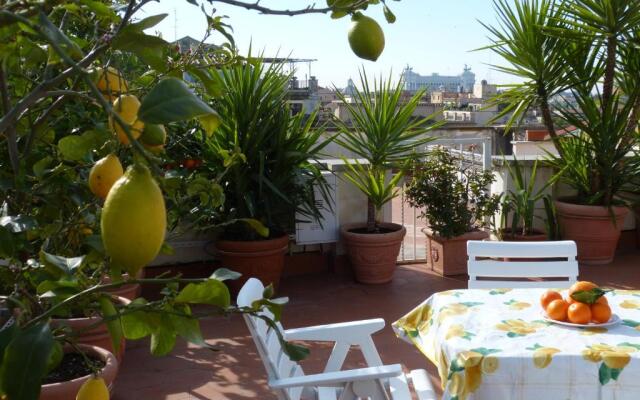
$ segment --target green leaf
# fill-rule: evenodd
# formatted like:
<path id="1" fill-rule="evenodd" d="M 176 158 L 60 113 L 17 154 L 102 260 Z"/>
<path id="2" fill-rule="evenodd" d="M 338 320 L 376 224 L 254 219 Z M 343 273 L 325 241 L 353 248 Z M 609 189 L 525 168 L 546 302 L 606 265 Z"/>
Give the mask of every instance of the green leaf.
<path id="1" fill-rule="evenodd" d="M 172 350 L 175 345 L 177 335 L 173 328 L 172 322 L 168 315 L 164 314 L 159 319 L 159 324 L 151 335 L 151 344 L 150 342 L 151 353 L 156 356 L 162 356 L 168 354 Z"/>
<path id="2" fill-rule="evenodd" d="M 215 279 L 221 281 L 238 279 L 242 274 L 239 273 L 228 269 L 226 268 L 218 268 L 210 277 L 210 279 Z"/>
<path id="3" fill-rule="evenodd" d="M 385 18 L 388 23 L 392 24 L 396 21 L 396 17 L 393 13 L 389 8 L 388 6 L 384 5 L 383 10 Z"/>
<path id="4" fill-rule="evenodd" d="M 604 362 L 600 364 L 599 373 L 599 381 L 601 385 L 606 385 L 611 379 L 612 378 L 611 374 L 611 370 Z"/>
<path id="5" fill-rule="evenodd" d="M 12 258 L 15 251 L 15 247 L 13 239 L 13 236 L 9 230 L 3 226 L 0 226 L 0 258 Z"/>
<path id="6" fill-rule="evenodd" d="M 242 218 L 238 220 L 244 222 L 247 224 L 261 236 L 265 238 L 269 236 L 269 230 L 270 229 L 265 226 L 259 221 L 255 219 L 247 218 Z"/>
<path id="7" fill-rule="evenodd" d="M 310 353 L 309 349 L 303 346 L 288 342 L 283 343 L 283 349 L 290 359 L 295 362 L 301 361 L 308 357 Z"/>
<path id="8" fill-rule="evenodd" d="M 165 13 L 151 16 L 143 19 L 135 23 L 129 25 L 127 28 L 142 31 L 152 27 L 156 25 L 166 18 L 169 15 Z"/>
<path id="9" fill-rule="evenodd" d="M 50 373 L 53 370 L 58 366 L 64 357 L 64 353 L 62 344 L 58 341 L 54 341 L 54 344 L 51 351 L 47 365 L 46 374 Z"/>
<path id="10" fill-rule="evenodd" d="M 144 98 L 138 113 L 138 117 L 143 121 L 147 123 L 160 124 L 189 120 L 195 117 L 216 114 L 215 111 L 194 94 L 183 81 L 175 78 L 166 78 L 158 83 Z"/>
<path id="11" fill-rule="evenodd" d="M 225 308 L 230 305 L 230 294 L 228 289 L 225 284 L 218 280 L 214 279 L 208 279 L 207 281 L 200 283 L 190 283 L 183 288 L 175 299 L 175 303 L 204 304 L 209 304 Z"/>
<path id="12" fill-rule="evenodd" d="M 10 318 L 4 325 L 0 330 L 0 361 L 3 359 L 5 350 L 9 344 L 14 338 L 18 333 L 19 329 L 16 322 L 14 318 Z"/>
<path id="13" fill-rule="evenodd" d="M 156 314 L 150 313 L 143 309 L 136 311 L 130 311 L 138 308 L 142 308 L 146 306 L 147 302 L 144 298 L 137 298 L 128 305 L 129 312 L 122 315 L 121 320 L 125 338 L 132 340 L 137 340 L 152 334 L 154 330 L 154 326 L 158 324 L 159 319 Z"/>
<path id="14" fill-rule="evenodd" d="M 571 294 L 572 299 L 584 303 L 589 304 L 593 304 L 601 297 L 605 294 L 611 290 L 603 290 L 599 288 L 593 288 L 595 289 L 577 291 Z"/>
<path id="15" fill-rule="evenodd" d="M 43 377 L 45 375 L 50 354 L 54 345 L 54 339 L 47 321 L 33 326 L 19 333 L 6 348 L 0 374 L 1 389 L 9 399 L 30 400 L 38 400 Z"/>
<path id="16" fill-rule="evenodd" d="M 198 118 L 200 123 L 205 131 L 206 135 L 210 138 L 221 123 L 221 119 L 217 112 L 213 111 L 213 113 L 204 115 Z"/>
<path id="17" fill-rule="evenodd" d="M 128 29 L 122 31 L 112 42 L 113 48 L 129 52 L 134 54 L 144 62 L 158 70 L 163 70 L 166 66 L 163 57 L 164 48 L 168 47 L 168 43 L 158 36 L 148 35 L 133 29 Z"/>
<path id="18" fill-rule="evenodd" d="M 110 297 L 106 296 L 99 297 L 99 302 L 103 318 L 109 332 L 113 349 L 115 354 L 119 354 L 120 347 L 123 335 L 123 328 L 120 316 L 113 303 Z"/>
<path id="19" fill-rule="evenodd" d="M 40 255 L 41 260 L 44 264 L 55 267 L 60 271 L 66 274 L 73 274 L 76 269 L 81 266 L 85 256 L 74 257 L 72 258 L 68 258 L 51 254 L 41 250 Z"/>
<path id="20" fill-rule="evenodd" d="M 164 242 L 161 247 L 160 252 L 161 254 L 168 255 L 173 255 L 175 254 L 175 250 L 174 249 L 171 245 L 166 242 Z"/>
<path id="21" fill-rule="evenodd" d="M 91 150 L 89 145 L 87 143 L 82 137 L 75 135 L 63 137 L 58 143 L 58 149 L 62 157 L 66 160 L 74 161 L 78 161 L 82 160 L 84 156 L 87 152 Z"/>
<path id="22" fill-rule="evenodd" d="M 617 380 L 622 370 L 623 369 L 618 369 L 610 368 L 610 371 L 611 379 L 616 380 Z"/>

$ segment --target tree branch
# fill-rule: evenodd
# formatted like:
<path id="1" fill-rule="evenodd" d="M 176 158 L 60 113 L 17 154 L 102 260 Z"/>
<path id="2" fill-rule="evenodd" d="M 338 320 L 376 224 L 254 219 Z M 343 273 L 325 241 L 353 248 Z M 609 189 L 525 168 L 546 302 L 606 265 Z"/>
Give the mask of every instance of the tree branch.
<path id="1" fill-rule="evenodd" d="M 254 10 L 263 14 L 276 15 L 293 16 L 307 14 L 326 14 L 333 11 L 333 8 L 329 7 L 321 8 L 316 8 L 314 3 L 313 4 L 301 9 L 291 10 L 292 9 L 278 10 L 269 8 L 260 5 L 260 0 L 253 2 L 248 2 L 237 0 L 208 0 L 210 3 L 219 2 L 247 9 L 248 10 Z M 344 11 L 353 11 L 357 9 L 361 6 L 369 2 L 366 0 L 361 0 Z"/>
<path id="2" fill-rule="evenodd" d="M 14 172 L 17 175 L 19 167 L 19 153 L 17 145 L 17 136 L 15 126 L 15 124 L 10 124 L 6 129 L 6 135 L 8 143 L 8 149 L 11 165 Z M 10 103 L 9 94 L 5 71 L 2 65 L 0 63 L 0 94 L 2 105 L 2 110 L 5 117 L 8 113 L 10 108 Z M 5 130 L 0 129 L 0 134 Z"/>

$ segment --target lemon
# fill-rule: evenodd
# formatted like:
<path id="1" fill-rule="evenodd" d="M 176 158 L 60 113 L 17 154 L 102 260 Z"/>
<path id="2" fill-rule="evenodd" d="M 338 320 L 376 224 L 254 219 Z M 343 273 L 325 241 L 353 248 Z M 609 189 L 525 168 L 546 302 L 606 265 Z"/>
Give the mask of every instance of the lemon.
<path id="1" fill-rule="evenodd" d="M 499 366 L 499 361 L 497 357 L 492 356 L 488 356 L 483 358 L 481 365 L 482 372 L 490 374 L 494 373 L 498 368 Z"/>
<path id="2" fill-rule="evenodd" d="M 606 351 L 602 353 L 602 359 L 607 367 L 614 369 L 621 369 L 625 367 L 629 363 L 631 358 L 629 354 L 625 352 L 613 351 Z"/>
<path id="3" fill-rule="evenodd" d="M 163 125 L 159 124 L 145 124 L 142 134 L 139 139 L 143 144 L 151 147 L 160 145 L 164 145 L 166 141 L 166 131 Z"/>
<path id="4" fill-rule="evenodd" d="M 89 176 L 89 186 L 92 193 L 100 198 L 105 199 L 109 191 L 113 185 L 124 173 L 123 168 L 118 158 L 115 154 L 110 154 L 105 157 L 97 161 L 91 169 Z"/>
<path id="5" fill-rule="evenodd" d="M 352 23 L 348 33 L 348 39 L 351 49 L 358 57 L 372 61 L 376 61 L 383 51 L 385 44 L 384 34 L 379 24 L 373 19 L 361 14 L 357 14 L 352 17 Z"/>
<path id="6" fill-rule="evenodd" d="M 132 136 L 136 139 L 140 137 L 144 128 L 144 123 L 137 118 L 137 114 L 140 107 L 140 102 L 136 96 L 132 95 L 120 95 L 115 101 L 113 105 L 114 111 L 129 125 Z M 109 125 L 122 144 L 129 145 L 130 143 L 129 139 L 121 125 L 110 116 L 109 119 Z"/>
<path id="7" fill-rule="evenodd" d="M 110 396 L 109 391 L 102 377 L 92 377 L 85 381 L 82 385 L 77 393 L 76 400 L 109 400 Z"/>
<path id="8" fill-rule="evenodd" d="M 542 347 L 535 350 L 533 354 L 533 362 L 535 367 L 541 369 L 546 368 L 551 362 L 554 354 L 555 354 L 561 351 L 559 349 L 546 347 Z"/>
<path id="9" fill-rule="evenodd" d="M 110 93 L 120 93 L 128 91 L 128 85 L 126 81 L 119 70 L 109 66 L 106 70 L 103 68 L 96 68 L 94 73 L 97 78 L 95 82 L 97 87 L 101 92 Z"/>
<path id="10" fill-rule="evenodd" d="M 164 200 L 161 190 L 151 175 L 147 167 L 139 164 L 133 164 L 126 172 L 112 187 L 106 199 L 101 218 L 101 229 L 103 242 L 106 253 L 110 256 L 112 261 L 127 271 L 130 276 L 136 276 L 140 269 L 153 260 L 159 252 L 164 240 L 166 228 L 166 212 Z"/>

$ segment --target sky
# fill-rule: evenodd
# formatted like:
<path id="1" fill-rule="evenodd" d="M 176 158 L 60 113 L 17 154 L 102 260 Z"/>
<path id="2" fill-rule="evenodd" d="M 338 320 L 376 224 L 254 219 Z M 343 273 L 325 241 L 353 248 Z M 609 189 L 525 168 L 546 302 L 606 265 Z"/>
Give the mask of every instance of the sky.
<path id="1" fill-rule="evenodd" d="M 371 6 L 364 13 L 377 20 L 385 32 L 386 44 L 384 52 L 375 63 L 360 59 L 351 52 L 347 38 L 350 21 L 349 16 L 335 21 L 327 15 L 304 15 L 295 17 L 264 15 L 257 12 L 215 2 L 216 14 L 230 16 L 226 21 L 233 27 L 236 43 L 241 53 L 245 55 L 251 45 L 255 52 L 264 51 L 264 55 L 316 59 L 313 63 L 297 64 L 297 77 L 304 80 L 309 74 L 318 77 L 321 86 L 344 87 L 350 77 L 357 81 L 359 68 L 364 67 L 367 73 L 388 76 L 390 72 L 396 79 L 406 65 L 410 65 L 415 72 L 426 75 L 436 72 L 442 75 L 459 75 L 466 63 L 470 66 L 478 81 L 485 79 L 492 83 L 504 84 L 517 80 L 492 69 L 489 64 L 501 64 L 501 59 L 489 50 L 472 51 L 489 44 L 487 32 L 479 21 L 494 25 L 497 21 L 492 0 L 403 0 L 387 2 L 398 19 L 394 24 L 388 24 L 384 19 L 381 5 Z M 187 35 L 197 39 L 202 38 L 206 28 L 206 22 L 201 10 L 184 0 L 161 0 L 149 4 L 138 14 L 140 18 L 161 13 L 169 13 L 168 17 L 153 29 L 160 32 L 168 42 Z M 324 6 L 325 0 L 261 0 L 260 5 L 281 9 L 297 8 L 315 1 L 318 7 Z M 211 38 L 207 42 L 218 43 L 224 41 L 220 35 Z M 208 11 L 213 7 L 206 2 Z"/>

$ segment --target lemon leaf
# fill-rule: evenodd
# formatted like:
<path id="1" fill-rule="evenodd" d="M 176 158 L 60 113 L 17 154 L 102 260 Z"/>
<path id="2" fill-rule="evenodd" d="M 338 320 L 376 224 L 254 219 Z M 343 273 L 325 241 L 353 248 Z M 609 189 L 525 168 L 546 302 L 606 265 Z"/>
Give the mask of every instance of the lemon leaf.
<path id="1" fill-rule="evenodd" d="M 215 111 L 193 93 L 189 87 L 181 80 L 176 78 L 166 78 L 159 82 L 144 98 L 138 111 L 138 118 L 146 123 L 159 124 L 167 124 L 173 122 L 188 120 L 201 116 L 215 114 Z"/>
<path id="2" fill-rule="evenodd" d="M 605 290 L 598 288 L 592 288 L 594 289 L 577 291 L 571 294 L 572 299 L 576 301 L 588 304 L 593 304 L 601 297 L 610 290 Z"/>
<path id="3" fill-rule="evenodd" d="M 175 303 L 204 304 L 209 304 L 225 308 L 230 305 L 230 294 L 228 288 L 220 281 L 216 279 L 209 279 L 201 283 L 190 283 L 183 288 L 175 299 Z"/>
<path id="4" fill-rule="evenodd" d="M 269 230 L 270 229 L 265 226 L 259 221 L 255 219 L 245 218 L 239 219 L 239 220 L 246 223 L 253 229 L 261 236 L 265 238 L 269 236 Z"/>

